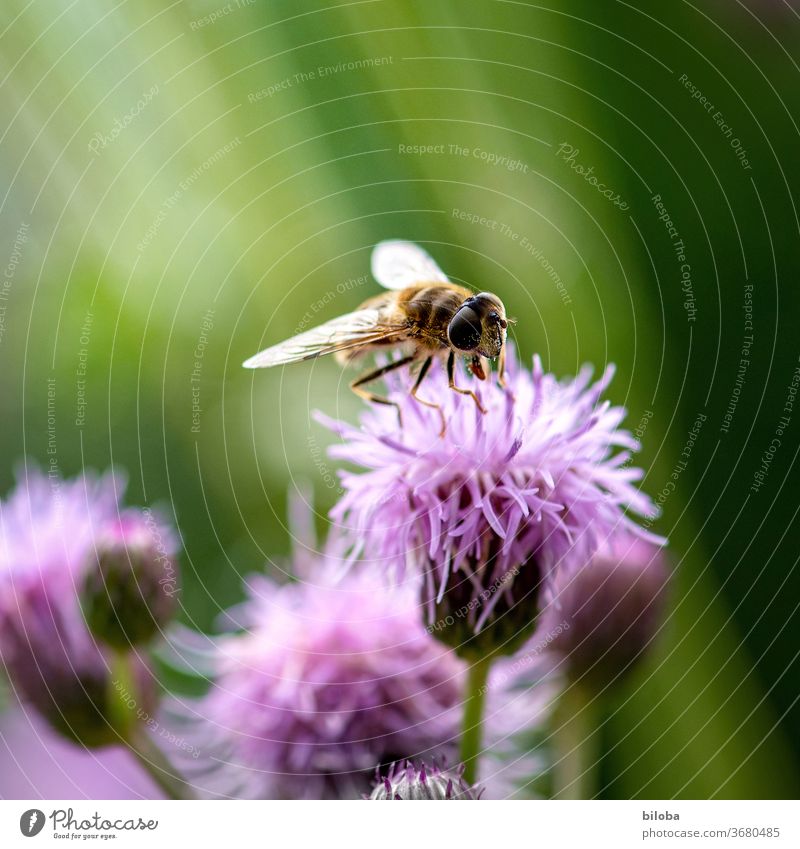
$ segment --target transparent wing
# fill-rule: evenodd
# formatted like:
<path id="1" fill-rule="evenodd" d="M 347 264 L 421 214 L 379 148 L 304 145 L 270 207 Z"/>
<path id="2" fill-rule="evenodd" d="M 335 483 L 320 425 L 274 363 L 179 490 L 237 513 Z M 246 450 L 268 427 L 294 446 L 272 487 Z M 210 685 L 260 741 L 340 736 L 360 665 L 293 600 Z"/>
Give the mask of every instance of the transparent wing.
<path id="1" fill-rule="evenodd" d="M 426 251 L 411 242 L 399 240 L 382 241 L 374 248 L 371 259 L 371 268 L 374 278 L 386 289 L 401 289 L 421 283 L 430 282 L 449 283 L 448 278 Z"/>
<path id="2" fill-rule="evenodd" d="M 375 309 L 362 309 L 336 318 L 264 350 L 242 363 L 245 368 L 265 368 L 314 358 L 323 355 L 366 345 L 377 342 L 383 342 L 399 336 L 405 330 L 402 325 L 387 324 L 380 311 Z"/>

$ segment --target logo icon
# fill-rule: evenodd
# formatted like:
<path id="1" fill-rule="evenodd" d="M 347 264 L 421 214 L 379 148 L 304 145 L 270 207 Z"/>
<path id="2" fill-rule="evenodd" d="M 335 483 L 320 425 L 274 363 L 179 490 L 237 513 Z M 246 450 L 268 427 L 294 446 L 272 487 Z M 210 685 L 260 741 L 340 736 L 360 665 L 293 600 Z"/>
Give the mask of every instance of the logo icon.
<path id="1" fill-rule="evenodd" d="M 22 814 L 20 818 L 20 829 L 23 835 L 30 837 L 38 835 L 45 825 L 45 816 L 42 810 L 36 809 L 29 809 Z"/>

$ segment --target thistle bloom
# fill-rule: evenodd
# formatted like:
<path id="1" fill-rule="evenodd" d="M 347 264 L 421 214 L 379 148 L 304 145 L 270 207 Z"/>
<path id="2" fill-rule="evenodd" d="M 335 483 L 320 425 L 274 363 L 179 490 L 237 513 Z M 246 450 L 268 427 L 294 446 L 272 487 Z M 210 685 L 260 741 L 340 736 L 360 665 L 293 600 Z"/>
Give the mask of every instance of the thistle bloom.
<path id="1" fill-rule="evenodd" d="M 631 670 L 646 651 L 663 622 L 668 576 L 664 553 L 657 547 L 631 535 L 617 535 L 610 540 L 603 541 L 591 562 L 580 567 L 574 573 L 557 576 L 554 599 L 543 614 L 538 633 L 545 641 L 549 634 L 555 635 L 548 647 L 561 658 L 564 669 L 572 680 L 591 684 L 598 690 Z"/>
<path id="2" fill-rule="evenodd" d="M 387 587 L 375 576 L 353 570 L 338 584 L 323 562 L 314 572 L 315 584 L 300 582 L 279 586 L 264 577 L 250 580 L 249 599 L 230 614 L 245 631 L 215 640 L 213 686 L 207 696 L 185 712 L 205 737 L 197 746 L 205 752 L 227 738 L 229 751 L 216 757 L 227 764 L 210 793 L 265 798 L 358 798 L 369 791 L 375 768 L 398 760 L 418 758 L 456 760 L 466 666 L 455 654 L 430 636 L 422 624 L 415 589 Z M 541 723 L 548 706 L 548 687 L 512 696 L 508 687 L 490 693 L 494 738 L 486 746 L 503 746 L 514 731 Z M 541 763 L 528 761 L 528 777 Z M 499 780 L 494 785 L 495 793 L 504 793 Z"/>
<path id="3" fill-rule="evenodd" d="M 472 399 L 449 390 L 441 369 L 425 380 L 423 395 L 440 403 L 448 426 L 443 437 L 438 413 L 414 401 L 403 378 L 387 375 L 390 398 L 400 406 L 404 426 L 398 430 L 395 410 L 374 404 L 361 415 L 361 429 L 319 415 L 319 419 L 342 438 L 330 450 L 331 456 L 356 464 L 364 471 L 340 473 L 345 493 L 330 515 L 336 521 L 336 553 L 386 567 L 398 579 L 410 568 L 424 577 L 424 597 L 431 621 L 453 620 L 457 627 L 440 636 L 456 647 L 464 645 L 491 622 L 494 633 L 490 644 L 512 650 L 531 634 L 541 593 L 552 598 L 556 574 L 573 570 L 591 559 L 600 541 L 617 529 L 660 542 L 635 524 L 627 513 L 653 516 L 654 503 L 634 485 L 643 472 L 626 464 L 638 444 L 629 432 L 620 428 L 626 410 L 599 399 L 613 376 L 612 366 L 592 386 L 588 367 L 574 379 L 561 382 L 543 371 L 539 357 L 534 358 L 532 372 L 519 366 L 513 347 L 508 346 L 506 391 L 493 382 L 471 383 L 487 412 L 481 415 Z M 458 381 L 464 387 L 468 379 L 462 369 Z"/>
<path id="4" fill-rule="evenodd" d="M 393 764 L 383 778 L 378 775 L 376 784 L 368 799 L 373 800 L 475 800 L 480 798 L 480 792 L 466 784 L 463 779 L 463 767 L 455 770 L 446 770 L 435 765 L 415 764 L 407 761 L 404 765 Z"/>
<path id="5" fill-rule="evenodd" d="M 113 726 L 109 664 L 104 652 L 88 632 L 78 602 L 78 588 L 90 567 L 95 538 L 118 519 L 119 499 L 124 485 L 110 473 L 99 479 L 88 474 L 69 481 L 28 468 L 22 472 L 17 488 L 8 500 L 0 502 L 0 659 L 16 694 L 39 711 L 60 733 L 84 745 L 102 745 L 120 740 Z M 146 693 L 152 689 L 151 679 L 142 665 L 135 670 Z M 149 704 L 149 696 L 141 695 L 144 702 Z"/>

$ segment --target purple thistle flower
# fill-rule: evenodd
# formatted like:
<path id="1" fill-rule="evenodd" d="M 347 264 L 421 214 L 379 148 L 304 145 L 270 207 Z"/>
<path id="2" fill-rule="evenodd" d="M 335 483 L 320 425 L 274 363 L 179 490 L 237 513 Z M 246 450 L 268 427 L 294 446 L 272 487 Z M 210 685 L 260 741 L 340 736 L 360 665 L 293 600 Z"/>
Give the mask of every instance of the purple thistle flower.
<path id="1" fill-rule="evenodd" d="M 394 763 L 383 778 L 378 772 L 375 786 L 368 798 L 371 800 L 476 800 L 480 798 L 481 792 L 465 783 L 463 779 L 463 766 L 453 770 L 441 768 L 435 764 L 429 766 L 423 763 L 414 764 L 408 761 L 404 764 Z"/>
<path id="2" fill-rule="evenodd" d="M 78 604 L 78 588 L 90 566 L 96 537 L 118 519 L 119 499 L 125 485 L 110 473 L 99 479 L 88 474 L 66 482 L 56 475 L 46 476 L 35 469 L 23 469 L 15 492 L 0 504 L 0 659 L 16 694 L 37 709 L 60 733 L 84 745 L 103 745 L 120 739 L 112 724 L 109 702 L 109 667 L 105 654 L 88 632 Z M 152 691 L 152 681 L 143 665 L 136 669 L 146 692 Z"/>
<path id="3" fill-rule="evenodd" d="M 456 758 L 467 665 L 426 631 L 419 614 L 416 592 L 405 588 L 386 588 L 378 577 L 354 570 L 338 583 L 329 564 L 321 563 L 314 572 L 315 584 L 300 582 L 279 586 L 263 576 L 250 580 L 248 601 L 229 612 L 229 618 L 247 630 L 215 639 L 212 660 L 214 684 L 208 694 L 198 702 L 169 708 L 175 714 L 183 713 L 183 728 L 192 723 L 203 737 L 197 746 L 207 753 L 213 745 L 217 762 L 226 763 L 212 787 L 207 777 L 193 780 L 208 793 L 263 798 L 358 798 L 369 790 L 376 767 L 400 760 L 420 758 L 452 761 Z M 493 721 L 487 747 L 505 748 L 515 731 L 542 723 L 552 690 L 548 686 L 513 695 L 510 687 L 499 687 L 488 694 Z M 513 771 L 494 765 L 494 793 L 503 794 Z M 527 777 L 542 766 L 536 757 L 527 757 Z"/>
<path id="4" fill-rule="evenodd" d="M 614 373 L 610 366 L 598 382 L 590 384 L 591 370 L 585 367 L 575 379 L 561 381 L 544 371 L 537 355 L 531 372 L 518 365 L 513 347 L 508 345 L 507 370 L 508 392 L 492 382 L 471 383 L 488 413 L 480 414 L 471 398 L 449 391 L 442 369 L 425 381 L 423 395 L 440 403 L 448 426 L 441 438 L 438 412 L 416 403 L 399 377 L 387 376 L 391 399 L 400 405 L 404 426 L 398 430 L 395 410 L 373 404 L 362 414 L 360 429 L 318 414 L 318 419 L 343 439 L 330 449 L 331 456 L 357 464 L 363 472 L 340 472 L 345 494 L 330 514 L 338 526 L 333 538 L 335 553 L 385 567 L 399 580 L 409 568 L 425 577 L 424 597 L 431 621 L 451 617 L 461 625 L 443 638 L 460 648 L 491 621 L 495 631 L 489 645 L 512 650 L 531 634 L 541 587 L 550 599 L 558 571 L 570 571 L 591 559 L 600 541 L 617 529 L 662 543 L 635 524 L 627 512 L 653 516 L 654 503 L 634 485 L 643 472 L 626 464 L 638 444 L 629 432 L 620 428 L 626 410 L 600 400 Z M 458 381 L 463 387 L 468 379 L 462 368 Z"/>
<path id="5" fill-rule="evenodd" d="M 537 634 L 562 660 L 563 666 L 573 681 L 591 682 L 596 689 L 600 689 L 630 671 L 645 652 L 663 623 L 669 575 L 664 554 L 660 548 L 631 535 L 617 535 L 612 540 L 603 542 L 591 562 L 580 567 L 572 574 L 557 576 L 554 599 L 543 613 Z"/>

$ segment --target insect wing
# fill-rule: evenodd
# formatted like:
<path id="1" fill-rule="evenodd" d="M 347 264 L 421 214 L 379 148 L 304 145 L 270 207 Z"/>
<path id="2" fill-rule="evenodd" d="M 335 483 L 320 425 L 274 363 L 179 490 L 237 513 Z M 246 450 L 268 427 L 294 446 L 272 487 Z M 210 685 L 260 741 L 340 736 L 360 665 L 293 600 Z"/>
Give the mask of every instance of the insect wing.
<path id="1" fill-rule="evenodd" d="M 411 242 L 399 240 L 382 241 L 374 248 L 371 259 L 371 268 L 374 278 L 385 288 L 398 290 L 422 283 L 432 282 L 449 283 L 448 278 L 426 251 Z"/>
<path id="2" fill-rule="evenodd" d="M 336 318 L 264 350 L 242 363 L 245 368 L 264 368 L 301 361 L 338 351 L 361 347 L 372 343 L 389 340 L 401 333 L 404 328 L 400 325 L 387 324 L 380 311 L 373 309 L 362 309 Z"/>

